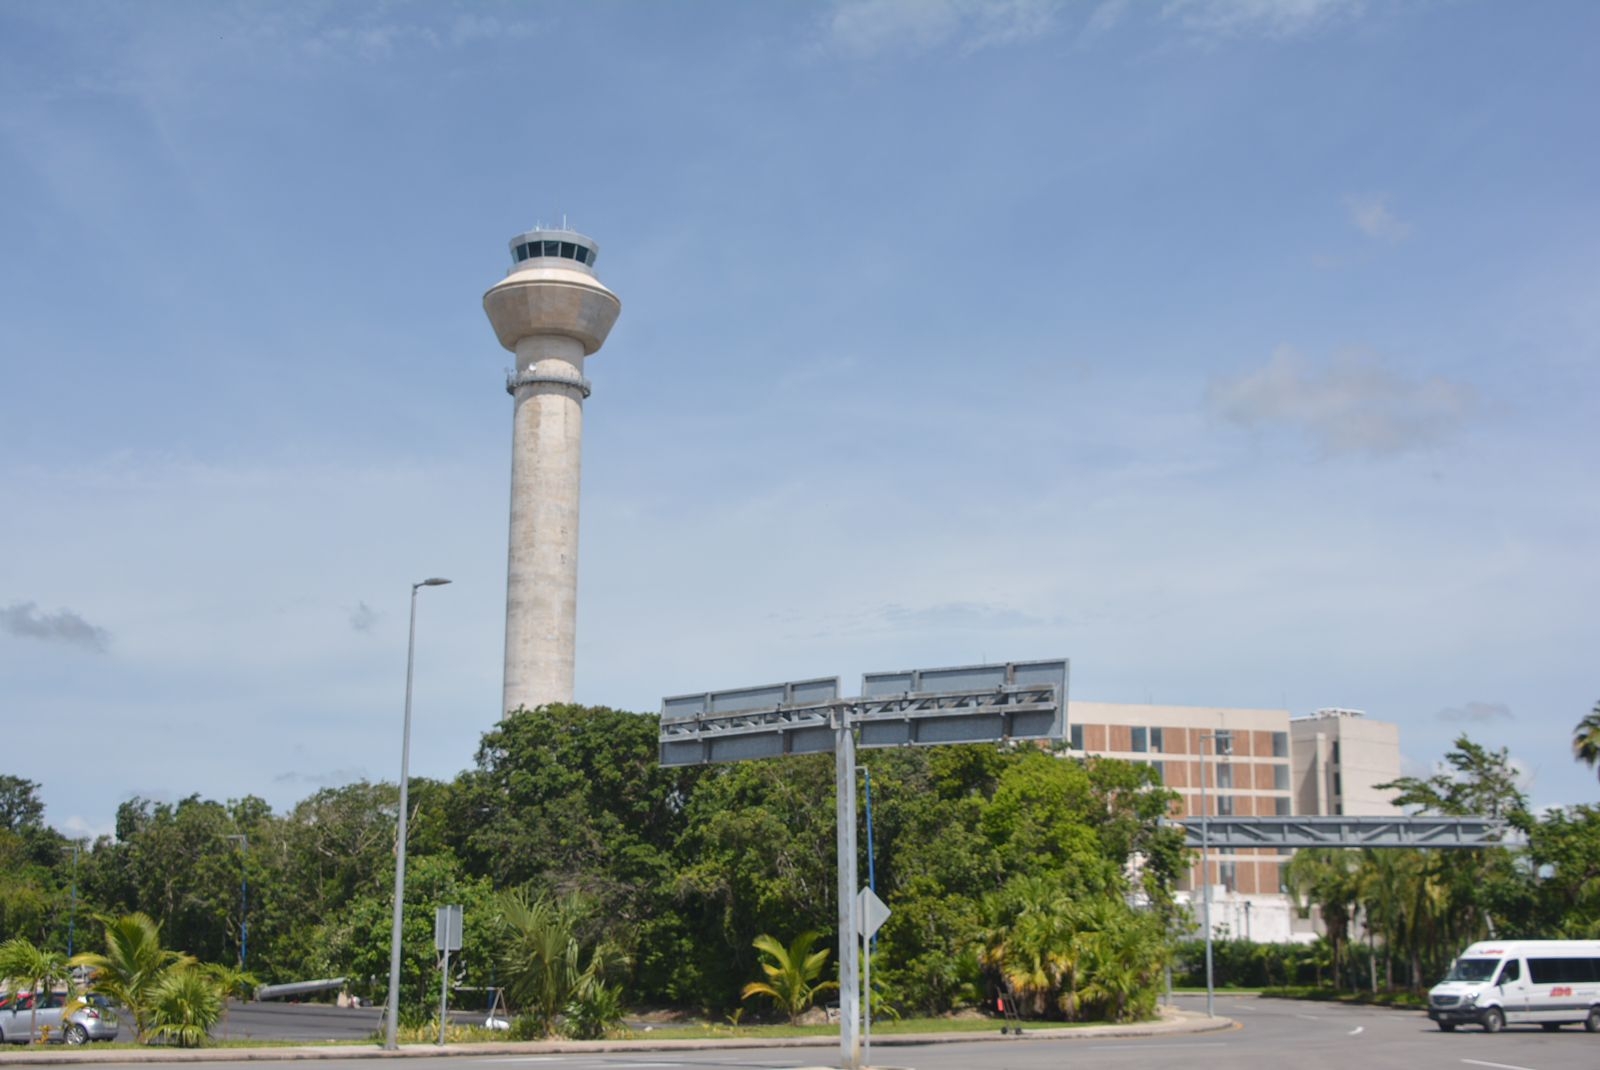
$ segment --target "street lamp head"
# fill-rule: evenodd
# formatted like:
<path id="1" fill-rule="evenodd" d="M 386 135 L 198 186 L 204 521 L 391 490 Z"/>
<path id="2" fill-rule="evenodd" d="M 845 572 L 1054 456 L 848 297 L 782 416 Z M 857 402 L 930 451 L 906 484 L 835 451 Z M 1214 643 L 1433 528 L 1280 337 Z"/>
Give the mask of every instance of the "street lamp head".
<path id="1" fill-rule="evenodd" d="M 425 586 L 440 586 L 449 584 L 453 581 L 445 578 L 431 577 L 413 585 L 414 589 Z"/>

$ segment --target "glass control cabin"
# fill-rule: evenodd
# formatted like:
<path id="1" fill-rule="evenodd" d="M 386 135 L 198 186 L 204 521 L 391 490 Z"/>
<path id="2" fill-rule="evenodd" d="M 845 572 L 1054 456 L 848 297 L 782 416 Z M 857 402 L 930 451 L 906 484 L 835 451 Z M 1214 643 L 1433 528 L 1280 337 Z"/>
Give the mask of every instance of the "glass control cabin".
<path id="1" fill-rule="evenodd" d="M 590 238 L 574 231 L 537 229 L 515 236 L 509 243 L 515 267 L 536 266 L 526 263 L 539 258 L 556 258 L 573 261 L 591 270 L 598 253 L 598 245 Z"/>

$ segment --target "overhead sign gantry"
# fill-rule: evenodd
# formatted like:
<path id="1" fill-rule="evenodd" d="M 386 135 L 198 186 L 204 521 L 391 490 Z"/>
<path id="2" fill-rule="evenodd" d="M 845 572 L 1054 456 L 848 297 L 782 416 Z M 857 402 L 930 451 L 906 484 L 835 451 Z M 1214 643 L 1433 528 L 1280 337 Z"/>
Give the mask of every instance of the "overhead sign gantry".
<path id="1" fill-rule="evenodd" d="M 840 699 L 838 676 L 664 698 L 658 743 L 661 765 L 681 766 L 831 752 L 835 754 L 838 874 L 841 1049 L 844 1067 L 861 1067 L 861 999 L 858 976 L 857 936 L 862 930 L 856 860 L 855 749 L 1062 738 L 1067 704 L 1068 660 L 1059 659 L 864 674 L 860 696 Z"/>

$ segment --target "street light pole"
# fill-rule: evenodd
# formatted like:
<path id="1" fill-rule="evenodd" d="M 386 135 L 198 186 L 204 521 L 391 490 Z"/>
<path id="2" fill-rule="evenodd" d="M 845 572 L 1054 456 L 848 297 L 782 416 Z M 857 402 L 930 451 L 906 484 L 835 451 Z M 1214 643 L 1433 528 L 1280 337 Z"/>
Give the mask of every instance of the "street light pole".
<path id="1" fill-rule="evenodd" d="M 1203 924 L 1205 936 L 1206 1013 L 1208 1017 L 1214 1017 L 1213 939 L 1211 917 L 1211 885 L 1209 873 L 1209 843 L 1206 789 L 1206 758 L 1205 745 L 1207 741 L 1215 741 L 1215 733 L 1202 733 L 1198 738 L 1200 745 L 1201 828 L 1202 850 L 1201 876 L 1203 885 Z"/>
<path id="2" fill-rule="evenodd" d="M 433 577 L 411 585 L 411 592 L 401 766 L 399 786 L 399 805 L 396 841 L 396 865 L 388 996 L 388 1010 L 384 1050 L 397 1050 L 400 972 L 406 851 L 410 736 L 417 594 L 420 587 L 447 585 L 451 580 Z"/>
<path id="3" fill-rule="evenodd" d="M 69 959 L 73 956 L 74 952 L 75 917 L 76 911 L 76 885 L 81 844 L 75 841 L 71 845 L 73 856 L 73 863 L 70 892 L 68 941 L 67 954 Z"/>

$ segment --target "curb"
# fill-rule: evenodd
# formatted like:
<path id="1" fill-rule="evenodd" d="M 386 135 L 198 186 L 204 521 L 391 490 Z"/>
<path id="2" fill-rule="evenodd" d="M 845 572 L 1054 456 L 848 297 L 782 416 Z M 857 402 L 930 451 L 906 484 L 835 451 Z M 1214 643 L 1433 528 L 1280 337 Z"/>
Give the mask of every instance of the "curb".
<path id="1" fill-rule="evenodd" d="M 839 1044 L 837 1036 L 775 1038 L 717 1038 L 664 1040 L 496 1042 L 473 1044 L 414 1044 L 392 1052 L 368 1045 L 237 1048 L 168 1049 L 160 1048 L 93 1050 L 59 1048 L 25 1049 L 0 1055 L 0 1063 L 40 1065 L 87 1065 L 110 1063 L 263 1062 L 381 1058 L 387 1059 L 556 1054 L 583 1054 L 752 1049 L 831 1048 Z M 1041 1027 L 1004 1038 L 1007 1042 L 1094 1040 L 1204 1034 L 1237 1028 L 1233 1019 L 1168 1009 L 1160 1022 L 1066 1028 Z M 994 1029 L 981 1031 L 873 1036 L 872 1048 L 999 1040 Z"/>

